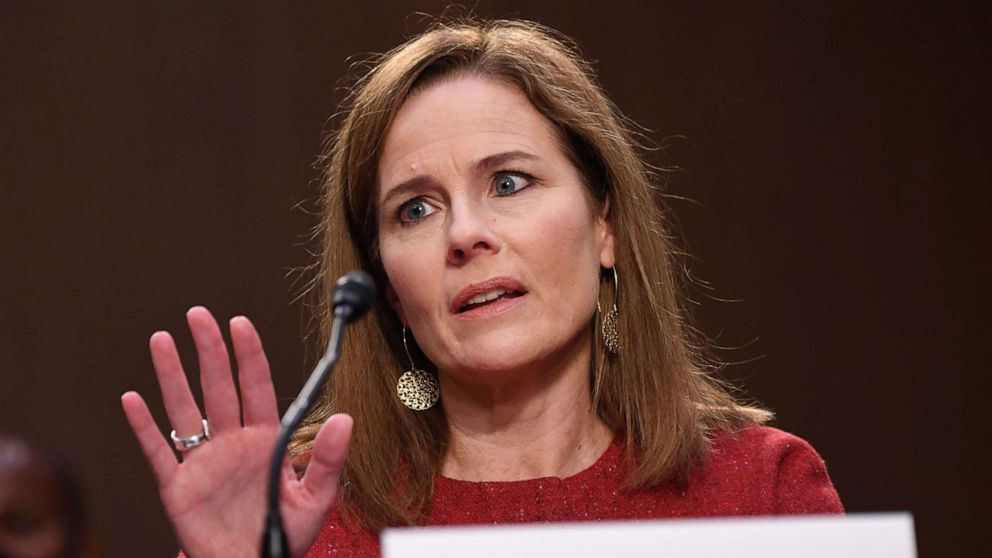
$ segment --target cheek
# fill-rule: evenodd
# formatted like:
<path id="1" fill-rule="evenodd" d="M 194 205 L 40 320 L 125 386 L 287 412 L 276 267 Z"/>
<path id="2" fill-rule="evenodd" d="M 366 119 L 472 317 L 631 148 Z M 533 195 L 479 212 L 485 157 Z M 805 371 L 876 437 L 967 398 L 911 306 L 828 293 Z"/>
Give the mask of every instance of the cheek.
<path id="1" fill-rule="evenodd" d="M 430 254 L 420 247 L 398 242 L 384 242 L 380 248 L 380 255 L 386 275 L 393 292 L 389 302 L 393 309 L 402 320 L 410 320 L 410 313 L 416 313 L 427 305 L 431 294 L 429 290 L 432 285 L 437 285 L 440 279 L 434 276 L 437 265 L 430 261 Z"/>
<path id="2" fill-rule="evenodd" d="M 599 281 L 599 256 L 594 224 L 590 216 L 584 209 L 577 211 L 560 211 L 547 214 L 539 227 L 533 227 L 533 234 L 540 235 L 533 246 L 538 247 L 532 258 L 540 267 L 540 276 L 552 278 L 551 285 L 560 292 L 563 303 L 574 306 L 583 312 L 589 308 L 594 308 Z"/>
<path id="3" fill-rule="evenodd" d="M 593 220 L 583 208 L 568 207 L 567 210 L 549 211 L 541 221 L 540 226 L 534 227 L 534 233 L 541 235 L 541 244 L 548 253 L 549 258 L 570 260 L 572 264 L 570 271 L 579 272 L 583 269 L 577 266 L 586 266 L 591 265 L 591 260 L 598 261 L 598 257 L 593 257 L 597 252 L 596 231 Z"/>

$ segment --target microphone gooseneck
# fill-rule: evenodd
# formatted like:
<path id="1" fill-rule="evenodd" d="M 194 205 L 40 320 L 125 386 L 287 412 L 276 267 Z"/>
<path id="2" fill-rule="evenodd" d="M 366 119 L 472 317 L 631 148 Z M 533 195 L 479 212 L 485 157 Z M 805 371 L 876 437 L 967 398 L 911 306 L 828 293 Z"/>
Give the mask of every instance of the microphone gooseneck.
<path id="1" fill-rule="evenodd" d="M 375 281 L 366 273 L 361 271 L 351 271 L 337 280 L 332 297 L 333 320 L 326 351 L 315 367 L 303 388 L 282 418 L 279 432 L 270 463 L 268 489 L 268 507 L 262 542 L 261 557 L 266 558 L 284 558 L 290 556 L 288 541 L 286 537 L 279 506 L 280 486 L 282 465 L 290 437 L 303 420 L 330 372 L 340 355 L 345 326 L 357 320 L 371 309 L 376 297 Z"/>

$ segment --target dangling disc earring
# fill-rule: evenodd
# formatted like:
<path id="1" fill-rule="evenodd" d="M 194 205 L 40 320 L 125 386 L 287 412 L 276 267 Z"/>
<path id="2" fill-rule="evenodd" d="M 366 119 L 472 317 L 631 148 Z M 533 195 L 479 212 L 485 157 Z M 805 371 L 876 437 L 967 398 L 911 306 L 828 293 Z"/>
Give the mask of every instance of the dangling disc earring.
<path id="1" fill-rule="evenodd" d="M 610 353 L 615 355 L 619 353 L 619 339 L 620 335 L 618 325 L 618 308 L 617 303 L 619 296 L 619 284 L 618 273 L 615 266 L 612 268 L 614 277 L 614 299 L 612 309 L 603 314 L 597 299 L 597 308 L 602 316 L 602 322 L 601 327 L 604 344 L 606 348 Z"/>
<path id="2" fill-rule="evenodd" d="M 402 337 L 404 349 L 410 364 L 410 369 L 403 373 L 400 377 L 397 384 L 397 394 L 402 403 L 407 407 L 413 410 L 422 411 L 431 408 L 437 401 L 439 397 L 439 385 L 436 379 L 428 372 L 417 368 L 413 361 L 408 348 L 406 336 L 406 327 L 404 323 Z"/>

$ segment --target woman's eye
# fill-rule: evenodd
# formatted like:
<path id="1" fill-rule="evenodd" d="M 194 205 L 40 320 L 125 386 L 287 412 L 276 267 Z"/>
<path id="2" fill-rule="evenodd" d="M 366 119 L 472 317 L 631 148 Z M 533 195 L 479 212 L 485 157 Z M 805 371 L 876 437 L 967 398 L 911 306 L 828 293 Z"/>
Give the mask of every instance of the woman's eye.
<path id="1" fill-rule="evenodd" d="M 404 204 L 400 209 L 400 221 L 407 223 L 419 221 L 433 213 L 437 210 L 423 199 L 418 198 Z"/>
<path id="2" fill-rule="evenodd" d="M 496 174 L 493 179 L 493 187 L 497 196 L 507 196 L 512 195 L 529 186 L 529 182 L 528 177 L 519 173 L 503 172 Z"/>

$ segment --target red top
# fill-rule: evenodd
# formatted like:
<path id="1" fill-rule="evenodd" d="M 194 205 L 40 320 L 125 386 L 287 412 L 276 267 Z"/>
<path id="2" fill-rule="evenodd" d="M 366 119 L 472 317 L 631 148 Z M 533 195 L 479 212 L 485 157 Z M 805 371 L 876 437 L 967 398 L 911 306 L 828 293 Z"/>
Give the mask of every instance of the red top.
<path id="1" fill-rule="evenodd" d="M 731 434 L 720 434 L 704 460 L 692 470 L 686 484 L 672 483 L 659 488 L 631 493 L 623 491 L 623 448 L 621 440 L 615 440 L 599 460 L 588 469 L 565 479 L 552 477 L 510 482 L 467 482 L 438 477 L 435 487 L 435 497 L 427 525 L 501 524 L 511 523 L 646 519 L 689 517 L 844 513 L 841 501 L 827 474 L 823 460 L 805 440 L 773 428 L 756 426 Z M 379 557 L 379 541 L 374 534 L 348 529 L 333 511 L 305 557 Z"/>

